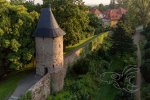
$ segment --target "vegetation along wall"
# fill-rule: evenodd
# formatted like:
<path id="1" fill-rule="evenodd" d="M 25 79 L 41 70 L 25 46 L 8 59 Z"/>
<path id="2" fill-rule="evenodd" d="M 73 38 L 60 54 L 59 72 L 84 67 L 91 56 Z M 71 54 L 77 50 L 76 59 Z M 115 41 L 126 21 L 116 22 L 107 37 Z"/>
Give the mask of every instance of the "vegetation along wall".
<path id="1" fill-rule="evenodd" d="M 79 47 L 80 48 L 77 48 L 71 52 L 70 52 L 64 56 L 64 60 L 65 74 L 67 72 L 68 66 L 70 66 L 76 61 L 81 58 L 86 56 L 86 54 L 90 53 L 90 52 L 95 50 L 101 46 L 100 44 L 102 44 L 106 36 L 107 37 L 109 33 L 110 32 L 106 32 L 104 33 L 99 34 L 96 38 L 95 38 Z"/>
<path id="2" fill-rule="evenodd" d="M 75 49 L 67 54 L 65 54 L 64 59 L 64 66 L 63 70 L 59 70 L 56 72 L 49 73 L 39 80 L 36 84 L 32 86 L 22 98 L 22 99 L 37 100 L 42 100 L 43 98 L 46 99 L 46 97 L 50 94 L 51 94 L 53 89 L 50 87 L 53 87 L 51 83 L 54 81 L 50 78 L 54 75 L 58 75 L 59 77 L 65 77 L 66 75 L 66 71 L 67 73 L 68 66 L 72 65 L 75 61 L 81 58 L 86 56 L 86 54 L 90 53 L 90 52 L 95 50 L 101 46 L 100 44 L 102 44 L 104 39 L 108 36 L 109 32 L 104 32 L 106 33 L 102 33 L 97 36 L 90 41 L 89 41 L 81 46 L 81 47 Z M 62 85 L 61 82 L 62 81 L 58 81 L 58 84 Z M 64 78 L 60 78 L 62 79 Z M 59 79 L 55 79 L 57 80 Z M 58 86 L 57 84 L 56 86 Z"/>

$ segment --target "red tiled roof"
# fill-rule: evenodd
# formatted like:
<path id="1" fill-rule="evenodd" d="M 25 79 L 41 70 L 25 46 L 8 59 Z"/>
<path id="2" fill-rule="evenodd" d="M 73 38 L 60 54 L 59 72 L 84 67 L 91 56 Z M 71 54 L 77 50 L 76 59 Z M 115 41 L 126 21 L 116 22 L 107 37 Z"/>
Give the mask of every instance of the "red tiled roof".
<path id="1" fill-rule="evenodd" d="M 103 11 L 104 19 L 116 20 L 119 20 L 121 18 L 123 14 L 127 13 L 127 9 L 121 8 L 117 8 L 119 9 L 111 9 L 104 12 Z"/>
<path id="2" fill-rule="evenodd" d="M 90 13 L 95 14 L 97 16 L 98 16 L 103 12 L 101 12 L 96 8 L 92 8 L 90 11 Z"/>

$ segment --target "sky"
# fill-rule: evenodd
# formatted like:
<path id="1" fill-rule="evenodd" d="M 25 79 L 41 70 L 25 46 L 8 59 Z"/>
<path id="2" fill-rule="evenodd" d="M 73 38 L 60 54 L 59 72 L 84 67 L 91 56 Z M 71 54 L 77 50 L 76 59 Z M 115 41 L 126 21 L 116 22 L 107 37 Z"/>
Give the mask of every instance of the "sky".
<path id="1" fill-rule="evenodd" d="M 105 4 L 105 5 L 110 3 L 110 0 L 82 0 L 86 3 L 85 4 L 90 5 L 101 4 L 99 3 Z"/>
<path id="2" fill-rule="evenodd" d="M 110 0 L 82 0 L 84 1 L 86 5 L 96 5 L 101 3 L 106 5 L 110 3 Z M 42 3 L 42 0 L 35 0 L 35 3 Z"/>

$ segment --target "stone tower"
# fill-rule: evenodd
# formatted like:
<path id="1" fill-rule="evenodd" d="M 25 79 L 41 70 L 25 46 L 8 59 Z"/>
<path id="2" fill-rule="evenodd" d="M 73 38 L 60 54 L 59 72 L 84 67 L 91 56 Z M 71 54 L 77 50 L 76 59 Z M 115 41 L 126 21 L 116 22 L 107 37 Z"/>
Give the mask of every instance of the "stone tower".
<path id="1" fill-rule="evenodd" d="M 54 91 L 55 92 L 60 90 L 63 86 L 64 79 L 63 72 L 63 66 L 64 62 L 63 53 L 63 35 L 65 35 L 65 32 L 61 29 L 57 23 L 57 22 L 51 10 L 51 8 L 43 8 L 41 11 L 41 13 L 39 21 L 36 29 L 33 35 L 35 37 L 36 47 L 36 74 L 43 76 L 47 74 L 47 73 L 51 73 L 51 83 L 52 91 Z"/>

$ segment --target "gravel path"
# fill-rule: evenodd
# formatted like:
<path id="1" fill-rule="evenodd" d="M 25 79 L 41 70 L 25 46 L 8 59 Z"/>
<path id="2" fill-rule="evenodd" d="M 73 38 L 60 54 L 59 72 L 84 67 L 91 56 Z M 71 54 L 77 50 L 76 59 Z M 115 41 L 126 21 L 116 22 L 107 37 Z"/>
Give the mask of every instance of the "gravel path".
<path id="1" fill-rule="evenodd" d="M 140 33 L 138 30 L 134 36 L 133 35 L 134 43 L 137 47 L 137 66 L 139 71 L 137 71 L 137 73 L 136 77 L 137 75 L 136 79 L 136 83 L 139 89 L 135 94 L 135 100 L 141 100 L 141 94 L 140 90 L 141 86 L 141 71 L 140 73 L 141 60 L 142 56 L 141 58 L 141 52 L 140 48 L 139 43 L 143 38 L 143 37 Z"/>
<path id="2" fill-rule="evenodd" d="M 25 78 L 20 81 L 16 89 L 13 93 L 8 100 L 18 100 L 19 97 L 25 94 L 25 93 L 30 87 L 31 89 L 31 85 L 32 87 L 37 81 L 41 79 L 41 76 L 38 76 L 34 73 L 36 72 L 34 72 L 30 74 Z"/>

